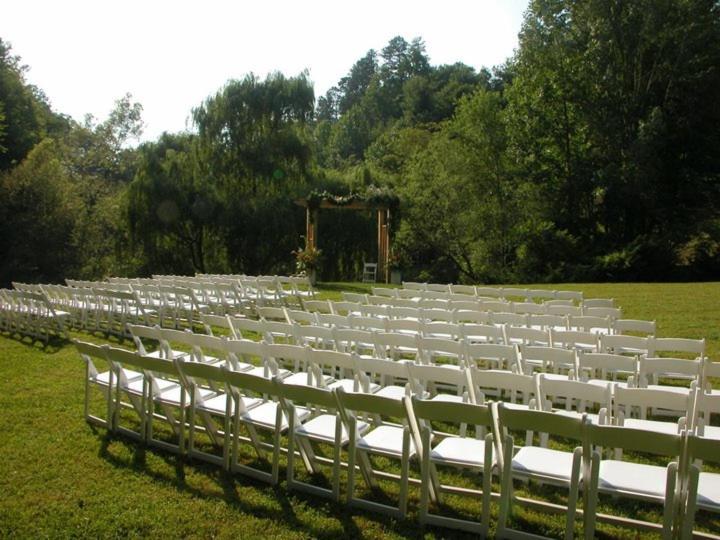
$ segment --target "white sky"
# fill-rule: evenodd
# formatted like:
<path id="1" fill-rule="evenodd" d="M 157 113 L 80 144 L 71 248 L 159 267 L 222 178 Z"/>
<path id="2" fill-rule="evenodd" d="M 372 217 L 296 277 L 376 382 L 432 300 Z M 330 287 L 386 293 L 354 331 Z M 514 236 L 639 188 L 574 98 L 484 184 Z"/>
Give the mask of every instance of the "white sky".
<path id="1" fill-rule="evenodd" d="M 45 92 L 55 110 L 81 120 L 87 112 L 103 121 L 116 100 L 128 92 L 144 106 L 145 140 L 154 139 L 164 131 L 180 131 L 188 128 L 190 111 L 230 79 L 238 79 L 251 71 L 262 77 L 276 69 L 291 77 L 308 68 L 317 99 L 349 71 L 352 65 L 370 49 L 381 50 L 393 36 L 400 35 L 409 41 L 418 36 L 424 39 L 432 65 L 461 61 L 478 69 L 503 63 L 515 50 L 527 0 L 365 0 L 351 3 L 340 0 L 207 0 L 200 2 L 157 0 L 12 0 L 4 3 L 0 20 L 0 37 L 12 44 L 13 50 L 30 68 L 26 78 Z"/>

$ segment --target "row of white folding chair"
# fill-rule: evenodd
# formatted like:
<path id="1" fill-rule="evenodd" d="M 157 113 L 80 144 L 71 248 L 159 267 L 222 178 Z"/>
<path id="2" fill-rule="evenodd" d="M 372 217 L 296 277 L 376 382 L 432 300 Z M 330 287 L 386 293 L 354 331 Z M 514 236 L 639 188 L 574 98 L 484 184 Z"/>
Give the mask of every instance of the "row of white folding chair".
<path id="1" fill-rule="evenodd" d="M 542 347 L 566 348 L 583 352 L 596 352 L 600 350 L 608 354 L 646 355 L 651 351 L 664 352 L 703 351 L 704 341 L 669 338 L 642 338 L 634 336 L 602 336 L 599 341 L 594 334 L 559 331 L 545 333 L 537 330 L 508 327 L 501 328 L 478 325 L 461 325 L 459 330 L 443 324 L 427 324 L 425 328 L 427 337 L 450 337 L 458 334 L 467 341 L 501 344 L 515 344 L 527 347 L 536 347 L 537 355 L 542 353 Z M 699 364 L 680 359 L 674 360 L 666 358 L 660 359 L 647 358 L 639 375 L 637 369 L 630 370 L 623 363 L 624 359 L 612 360 L 611 356 L 605 356 L 605 361 L 613 361 L 614 365 L 607 365 L 605 371 L 615 376 L 619 373 L 632 376 L 642 385 L 657 384 L 656 377 L 683 378 L 690 381 L 698 379 Z M 332 346 L 332 333 L 327 329 L 316 329 L 306 326 L 295 326 L 238 319 L 233 323 L 219 318 L 214 324 L 228 324 L 237 337 L 243 336 L 240 326 L 266 336 L 265 326 L 272 324 L 270 339 L 284 335 L 286 339 L 303 341 L 303 331 L 311 343 L 319 339 L 324 341 L 324 346 Z M 376 319 L 356 318 L 356 331 L 373 331 L 388 335 L 394 332 L 384 332 L 391 326 L 395 333 L 408 334 L 422 333 L 423 327 L 414 321 L 406 322 L 386 321 L 378 326 Z M 528 372 L 540 366 L 546 367 L 555 365 L 549 360 L 529 359 L 526 353 L 521 368 Z M 404 345 L 405 351 L 417 349 L 417 345 Z M 559 353 L 546 350 L 548 357 Z M 571 370 L 576 367 L 567 365 L 561 369 Z M 375 339 L 365 338 L 365 342 L 372 343 Z M 390 345 L 385 345 L 385 350 L 391 350 Z M 339 326 L 343 320 L 334 320 Z M 411 343 L 405 335 L 405 343 Z M 603 369 L 598 365 L 595 369 Z"/>
<path id="2" fill-rule="evenodd" d="M 56 311 L 63 311 L 69 314 L 67 322 L 70 326 L 78 328 L 86 328 L 85 321 L 88 313 L 94 313 L 95 307 L 95 295 L 91 289 L 80 289 L 62 285 L 41 285 L 42 289 L 48 301 Z"/>
<path id="3" fill-rule="evenodd" d="M 2 289 L 0 293 L 0 329 L 13 333 L 30 336 L 48 341 L 53 333 L 60 336 L 66 336 L 66 326 L 70 316 L 70 312 L 55 309 L 43 292 L 36 292 Z"/>
<path id="4" fill-rule="evenodd" d="M 282 289 L 274 276 L 244 276 L 233 280 L 224 279 L 225 284 L 230 280 L 235 287 L 242 303 L 250 302 L 265 305 L 270 305 L 282 302 Z M 191 288 L 201 304 L 218 305 L 216 284 L 219 278 L 207 278 L 191 276 L 154 276 L 155 280 L 158 285 L 185 287 Z"/>
<path id="5" fill-rule="evenodd" d="M 551 327 L 558 329 L 589 331 L 601 334 L 624 334 L 628 332 L 642 333 L 653 336 L 656 332 L 656 325 L 654 321 L 647 321 L 615 318 L 619 313 L 613 308 L 588 308 L 588 312 L 597 314 L 590 315 L 567 314 L 568 311 L 578 312 L 579 308 L 564 306 L 557 306 L 548 309 L 557 313 L 547 313 L 547 309 L 543 309 L 544 313 L 514 313 L 507 310 L 509 306 L 498 304 L 495 311 L 485 309 L 481 306 L 458 302 L 443 306 L 427 304 L 423 308 L 416 304 L 405 306 L 367 304 L 345 301 L 331 302 L 318 302 L 305 308 L 321 313 L 348 314 L 392 319 L 407 318 L 451 321 L 456 322 L 471 322 L 485 324 L 510 324 L 514 326 L 537 328 Z"/>
<path id="6" fill-rule="evenodd" d="M 388 339 L 394 333 L 406 335 L 395 339 L 403 339 L 405 352 L 418 350 L 418 344 L 406 336 L 420 335 L 436 338 L 440 337 L 463 339 L 468 342 L 483 342 L 501 345 L 506 343 L 519 344 L 526 350 L 522 357 L 521 369 L 531 373 L 536 368 L 573 370 L 581 375 L 586 368 L 567 361 L 552 362 L 551 358 L 563 354 L 552 349 L 565 349 L 583 352 L 605 352 L 604 361 L 612 362 L 611 354 L 629 353 L 634 356 L 655 350 L 653 344 L 657 342 L 661 348 L 672 350 L 704 350 L 703 340 L 688 340 L 669 338 L 650 339 L 631 336 L 602 336 L 598 341 L 598 336 L 591 333 L 558 331 L 546 333 L 512 327 L 500 329 L 491 326 L 471 325 L 461 325 L 457 330 L 452 326 L 432 323 L 421 325 L 416 321 L 385 321 L 384 325 L 367 326 L 377 322 L 374 318 L 368 321 L 358 318 L 361 328 L 353 329 L 360 332 L 371 330 Z M 323 347 L 333 347 L 334 338 L 331 328 L 319 328 L 315 326 L 256 321 L 239 319 L 233 322 L 229 318 L 231 328 L 236 337 L 242 337 L 242 327 L 255 332 L 271 340 L 281 337 L 294 342 L 311 343 L 321 342 Z M 700 363 L 681 359 L 664 359 L 645 358 L 641 374 L 637 368 L 630 370 L 624 361 L 632 361 L 620 358 L 614 360 L 614 365 L 605 365 L 605 370 L 614 376 L 620 373 L 633 376 L 642 385 L 657 384 L 657 376 L 697 380 L 700 372 Z M 375 343 L 379 351 L 395 350 L 391 345 L 377 344 L 376 338 L 365 336 L 364 343 Z M 631 349 L 629 345 L 644 345 L 645 350 Z M 220 319 L 219 324 L 229 321 Z M 533 350 L 533 357 L 527 354 Z M 386 332 L 389 328 L 395 332 Z M 595 369 L 603 369 L 598 365 Z"/>
<path id="7" fill-rule="evenodd" d="M 427 292 L 456 293 L 474 296 L 484 296 L 498 298 L 504 298 L 515 297 L 524 298 L 529 301 L 536 299 L 547 300 L 556 299 L 565 300 L 582 301 L 583 297 L 582 292 L 576 291 L 561 291 L 541 289 L 532 289 L 512 287 L 495 287 L 466 285 L 444 284 L 435 284 L 412 282 L 403 282 L 403 289 L 421 292 Z"/>
<path id="8" fill-rule="evenodd" d="M 88 282 L 76 280 L 66 280 L 76 291 L 72 293 L 75 297 L 73 303 L 80 308 L 83 328 L 106 330 L 108 326 L 112 327 L 114 332 L 122 333 L 122 321 L 138 321 L 152 319 L 156 319 L 164 324 L 168 319 L 177 328 L 183 321 L 192 324 L 195 313 L 204 311 L 208 308 L 198 300 L 192 288 L 168 285 L 161 285 L 137 284 Z M 94 298 L 89 297 L 86 285 L 90 285 Z"/>
<path id="9" fill-rule="evenodd" d="M 645 500 L 665 501 L 664 524 L 666 533 L 679 522 L 689 531 L 693 524 L 674 519 L 685 516 L 679 503 L 695 503 L 698 482 L 701 490 L 718 479 L 699 476 L 695 468 L 694 483 L 677 480 L 677 463 L 665 469 L 655 465 L 635 465 L 615 459 L 603 461 L 598 447 L 624 448 L 661 454 L 682 459 L 679 435 L 586 423 L 588 419 L 499 405 L 498 409 L 444 401 L 385 397 L 345 391 L 339 386 L 335 393 L 336 410 L 327 390 L 289 385 L 255 376 L 181 361 L 175 363 L 175 373 L 167 360 L 159 371 L 157 362 L 137 361 L 123 353 L 118 364 L 138 368 L 150 382 L 142 387 L 150 402 L 178 406 L 180 419 L 169 418 L 179 440 L 176 450 L 185 451 L 185 410 L 190 408 L 189 453 L 275 484 L 279 478 L 280 433 L 289 432 L 288 486 L 339 498 L 340 448 L 349 446 L 347 499 L 351 504 L 404 517 L 407 506 L 409 460 L 418 454 L 421 459 L 421 521 L 478 532 L 487 532 L 490 500 L 490 476 L 495 465 L 501 477 L 500 514 L 497 532 L 504 537 L 512 504 L 512 477 L 535 479 L 569 488 L 565 537 L 572 538 L 576 516 L 575 505 L 581 480 L 586 484 L 592 510 L 599 490 Z M 483 471 L 483 510 L 480 524 L 429 514 L 429 498 L 437 500 L 441 490 L 434 468 L 442 464 Z M 366 456 L 370 452 L 401 459 L 399 506 L 395 508 L 354 497 L 355 461 L 369 486 L 377 486 L 375 472 Z M 317 472 L 316 457 L 309 442 L 327 442 L 334 447 L 331 491 L 297 481 L 294 476 L 295 444 L 310 473 Z M 265 428 L 273 433 L 271 468 L 270 474 L 238 463 L 239 425 L 248 427 L 249 440 L 261 457 L 264 453 L 256 430 Z M 573 439 L 583 444 L 570 453 L 531 444 L 517 450 L 508 430 L 533 431 Z M 485 426 L 490 432 L 484 441 L 456 435 L 434 438 L 430 420 L 453 421 L 462 425 Z M 222 457 L 194 450 L 195 413 L 203 418 L 202 428 L 216 443 L 220 433 L 224 440 Z M 190 405 L 182 392 L 160 389 L 159 379 L 158 372 L 173 374 L 190 389 Z M 151 443 L 165 445 L 152 437 L 152 413 L 147 407 L 141 411 L 141 437 Z M 659 487 L 631 485 L 625 477 L 633 471 L 642 473 L 646 481 L 667 478 Z M 594 511 L 585 511 L 585 535 L 591 538 L 594 527 Z M 215 379 L 226 393 L 197 385 L 197 379 Z M 223 430 L 207 428 L 210 414 L 223 418 Z M 717 454 L 698 452 L 694 442 L 687 446 L 706 459 L 717 459 Z M 622 489 L 612 490 L 609 478 L 621 483 Z M 373 418 L 372 425 L 365 421 L 370 414 Z M 681 491 L 686 484 L 690 491 Z"/>
<path id="10" fill-rule="evenodd" d="M 181 345 L 190 350 L 189 356 L 197 360 L 217 362 L 224 358 L 232 358 L 233 369 L 247 371 L 254 366 L 249 362 L 242 362 L 245 355 L 263 359 L 263 367 L 252 370 L 259 373 L 287 376 L 291 374 L 287 369 L 280 373 L 278 366 L 282 364 L 297 374 L 295 378 L 308 378 L 308 364 L 322 370 L 322 364 L 316 358 L 323 354 L 336 362 L 341 356 L 317 352 L 307 346 L 258 344 L 244 340 L 238 341 L 157 328 L 130 326 L 138 349 L 143 354 L 149 354 L 143 343 L 143 339 L 154 339 L 161 343 L 161 347 L 152 355 L 165 358 L 186 357 L 188 353 L 173 351 L 173 346 Z M 517 351 L 512 347 L 480 344 L 463 347 L 447 340 L 427 338 L 415 340 L 421 364 L 431 366 L 438 356 L 453 359 L 462 370 L 465 366 L 503 368 L 518 368 Z M 526 365 L 532 360 L 539 360 L 551 364 L 556 372 L 559 366 L 569 371 L 575 369 L 566 351 L 543 348 L 530 347 L 522 349 Z M 345 377 L 342 372 L 337 380 L 349 380 L 345 384 L 356 385 L 360 380 L 364 386 L 379 388 L 378 383 L 366 379 L 367 374 L 356 361 L 352 364 L 346 363 L 345 368 L 352 372 L 352 377 Z M 391 354 L 395 353 L 402 344 L 393 335 L 387 336 L 366 336 L 376 339 L 375 349 L 382 337 L 389 338 L 388 343 L 396 348 Z M 394 363 L 382 364 L 393 356 L 379 359 L 376 367 L 389 366 Z M 336 380 L 337 370 L 326 371 L 331 377 L 323 381 Z M 360 356 L 354 349 L 358 359 L 370 362 L 373 355 Z M 343 342 L 343 351 L 352 350 L 347 341 Z M 609 382 L 593 379 L 595 387 Z M 414 352 L 408 346 L 401 353 Z M 272 367 L 268 367 L 268 360 L 272 360 Z M 593 391 L 592 384 L 588 387 L 588 392 Z M 315 376 L 321 382 L 319 372 Z M 450 373 L 444 368 L 440 372 Z M 370 343 L 365 348 L 373 348 Z M 418 370 L 427 368 L 416 366 Z M 391 375 L 390 371 L 381 375 Z M 545 353 L 553 352 L 554 356 Z M 585 367 L 581 361 L 581 369 Z"/>
<path id="11" fill-rule="evenodd" d="M 517 302 L 487 297 L 472 297 L 463 295 L 432 293 L 434 298 L 407 298 L 384 295 L 365 295 L 350 293 L 343 293 L 344 301 L 353 301 L 364 304 L 394 307 L 414 307 L 448 309 L 462 309 L 474 311 L 482 311 L 527 314 L 550 314 L 566 316 L 590 315 L 617 319 L 622 317 L 622 312 L 620 308 L 592 304 L 576 306 L 570 300 L 549 300 L 543 303 L 525 302 Z M 390 291 L 398 289 L 383 289 Z"/>

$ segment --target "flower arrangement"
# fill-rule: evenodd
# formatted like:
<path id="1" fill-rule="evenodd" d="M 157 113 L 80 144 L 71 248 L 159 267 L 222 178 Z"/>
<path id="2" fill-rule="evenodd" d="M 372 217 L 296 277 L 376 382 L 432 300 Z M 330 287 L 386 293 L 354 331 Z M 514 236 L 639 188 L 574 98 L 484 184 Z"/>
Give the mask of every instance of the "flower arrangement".
<path id="1" fill-rule="evenodd" d="M 321 250 L 314 247 L 304 248 L 299 248 L 292 252 L 296 260 L 296 268 L 299 273 L 307 273 L 310 271 L 317 270 L 319 266 L 322 254 Z"/>
<path id="2" fill-rule="evenodd" d="M 395 271 L 399 270 L 403 267 L 404 263 L 403 257 L 400 253 L 395 251 L 391 251 L 388 260 L 388 266 L 391 271 L 395 270 Z"/>

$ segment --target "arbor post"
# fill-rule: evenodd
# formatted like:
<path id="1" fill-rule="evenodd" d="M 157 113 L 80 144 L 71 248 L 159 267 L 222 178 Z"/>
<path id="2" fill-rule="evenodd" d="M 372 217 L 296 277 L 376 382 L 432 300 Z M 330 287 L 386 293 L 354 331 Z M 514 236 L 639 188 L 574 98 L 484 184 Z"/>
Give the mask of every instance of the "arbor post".
<path id="1" fill-rule="evenodd" d="M 317 242 L 317 228 L 318 214 L 317 209 L 312 209 L 308 207 L 306 209 L 306 250 L 313 248 L 316 248 Z"/>
<path id="2" fill-rule="evenodd" d="M 389 219 L 389 214 L 390 210 L 386 208 L 382 208 L 377 210 L 378 220 L 378 275 L 382 282 L 389 283 L 389 264 L 390 242 Z"/>

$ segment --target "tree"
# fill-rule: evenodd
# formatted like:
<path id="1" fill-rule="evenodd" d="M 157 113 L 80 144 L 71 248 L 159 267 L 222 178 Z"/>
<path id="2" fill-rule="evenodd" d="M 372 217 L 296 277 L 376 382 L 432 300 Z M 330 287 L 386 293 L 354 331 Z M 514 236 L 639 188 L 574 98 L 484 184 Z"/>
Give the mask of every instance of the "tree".
<path id="1" fill-rule="evenodd" d="M 208 264 L 207 244 L 216 240 L 215 236 L 218 226 L 218 215 L 221 210 L 217 188 L 211 181 L 199 153 L 197 142 L 192 135 L 175 135 L 163 134 L 157 143 L 145 143 L 140 150 L 140 164 L 137 174 L 129 187 L 128 200 L 128 221 L 133 241 L 141 250 L 149 268 L 177 272 L 205 272 Z"/>
<path id="2" fill-rule="evenodd" d="M 524 166 L 524 176 L 535 184 L 549 204 L 546 214 L 558 231 L 566 231 L 586 249 L 576 254 L 576 261 L 615 278 L 656 278 L 673 272 L 678 247 L 696 235 L 699 222 L 686 216 L 716 212 L 719 192 L 720 148 L 718 131 L 720 86 L 720 20 L 717 2 L 705 0 L 623 2 L 619 0 L 563 1 L 537 0 L 530 3 L 521 34 L 520 49 L 511 67 L 514 77 L 506 92 L 510 109 L 512 145 L 518 162 Z"/>
<path id="3" fill-rule="evenodd" d="M 26 83 L 24 74 L 26 70 L 19 57 L 12 55 L 10 45 L 0 39 L 0 171 L 7 170 L 21 162 L 34 146 L 46 136 L 55 136 L 60 135 L 67 130 L 68 123 L 67 119 L 52 112 L 43 93 L 36 88 Z"/>
<path id="4" fill-rule="evenodd" d="M 464 280 L 472 282 L 512 280 L 520 231 L 525 220 L 520 194 L 511 165 L 508 161 L 506 123 L 502 100 L 500 94 L 481 89 L 461 99 L 453 119 L 433 136 L 426 149 L 418 153 L 405 170 L 407 181 L 401 188 L 404 202 L 403 221 L 398 240 L 400 246 L 408 253 L 416 254 L 415 263 L 430 268 L 430 277 L 451 280 Z"/>
<path id="5" fill-rule="evenodd" d="M 200 143 L 206 156 L 212 163 L 212 173 L 237 190 L 255 195 L 262 189 L 272 190 L 273 182 L 282 182 L 288 177 L 302 182 L 307 171 L 311 157 L 306 125 L 312 118 L 314 102 L 313 88 L 306 75 L 288 78 L 278 72 L 261 81 L 251 73 L 240 81 L 231 81 L 218 93 L 193 110 L 193 119 L 198 128 Z"/>
<path id="6" fill-rule="evenodd" d="M 0 174 L 0 251 L 3 255 L 0 265 L 0 281 L 6 285 L 11 281 L 50 282 L 62 282 L 66 276 L 72 275 L 78 265 L 77 252 L 73 247 L 72 237 L 75 216 L 79 207 L 79 201 L 67 169 L 63 166 L 62 157 L 57 144 L 52 139 L 46 139 L 34 147 L 20 164 L 11 170 Z"/>

